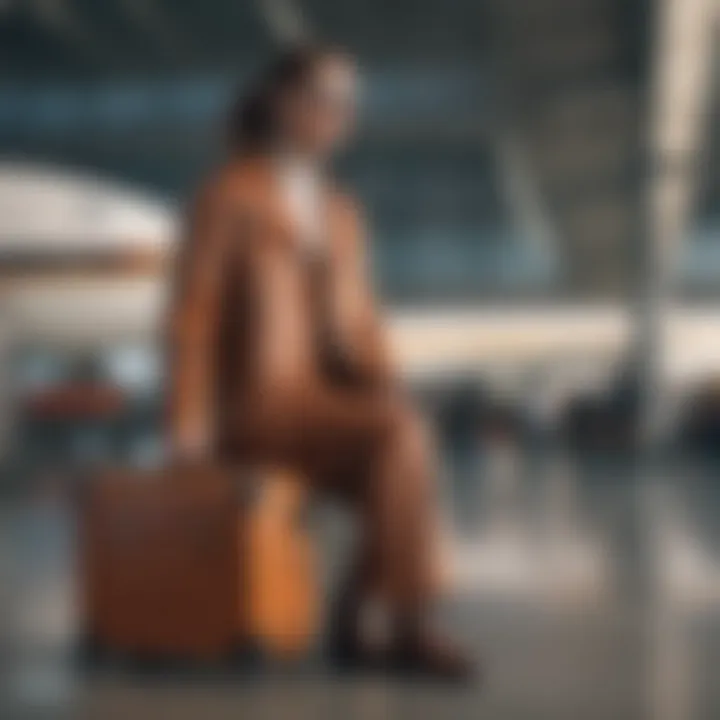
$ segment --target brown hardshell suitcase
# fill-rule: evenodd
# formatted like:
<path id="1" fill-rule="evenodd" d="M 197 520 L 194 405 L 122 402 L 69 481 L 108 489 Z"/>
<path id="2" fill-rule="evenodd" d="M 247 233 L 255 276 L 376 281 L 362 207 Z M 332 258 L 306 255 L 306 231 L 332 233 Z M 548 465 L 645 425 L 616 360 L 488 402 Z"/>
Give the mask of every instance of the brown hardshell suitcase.
<path id="1" fill-rule="evenodd" d="M 79 527 L 80 573 L 85 631 L 93 646 L 145 656 L 205 660 L 219 660 L 253 644 L 276 656 L 296 656 L 308 648 L 317 626 L 315 569 L 310 543 L 298 521 L 304 494 L 303 486 L 284 472 L 253 473 L 240 480 L 238 473 L 206 468 L 179 468 L 150 471 L 112 471 L 98 477 L 86 492 L 81 507 Z"/>

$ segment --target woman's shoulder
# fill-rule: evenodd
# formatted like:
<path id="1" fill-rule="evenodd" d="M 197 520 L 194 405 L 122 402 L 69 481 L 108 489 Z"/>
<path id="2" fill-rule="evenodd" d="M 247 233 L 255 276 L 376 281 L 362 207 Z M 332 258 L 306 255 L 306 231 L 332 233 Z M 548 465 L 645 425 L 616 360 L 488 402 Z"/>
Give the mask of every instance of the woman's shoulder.
<path id="1" fill-rule="evenodd" d="M 191 204 L 189 216 L 193 225 L 199 219 L 201 226 L 204 218 L 206 222 L 217 227 L 227 227 L 228 231 L 220 234 L 224 236 L 231 235 L 236 238 L 241 236 L 247 239 L 258 234 L 257 230 L 270 225 L 272 221 L 272 204 L 261 165 L 242 158 L 241 160 L 228 162 L 208 173 L 198 186 Z"/>
<path id="2" fill-rule="evenodd" d="M 268 168 L 258 159 L 252 158 L 241 158 L 228 161 L 210 171 L 200 184 L 196 197 L 202 201 L 212 201 L 219 200 L 232 203 L 258 207 L 268 194 L 267 179 Z"/>

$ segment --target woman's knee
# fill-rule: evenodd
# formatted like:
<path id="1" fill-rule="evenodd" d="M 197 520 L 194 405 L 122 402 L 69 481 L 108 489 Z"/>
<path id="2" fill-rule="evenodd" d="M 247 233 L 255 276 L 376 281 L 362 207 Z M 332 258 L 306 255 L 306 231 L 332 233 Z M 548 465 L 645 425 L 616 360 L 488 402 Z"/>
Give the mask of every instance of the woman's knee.
<path id="1" fill-rule="evenodd" d="M 404 452 L 419 456 L 433 453 L 434 439 L 430 425 L 426 419 L 414 406 L 407 404 L 399 404 L 394 411 L 392 430 L 395 442 L 401 446 Z"/>
<path id="2" fill-rule="evenodd" d="M 389 441 L 390 451 L 396 459 L 398 471 L 395 475 L 395 482 L 405 485 L 414 493 L 424 495 L 430 492 L 435 472 L 435 445 L 432 430 L 426 419 L 415 408 L 405 405 L 397 409 Z"/>

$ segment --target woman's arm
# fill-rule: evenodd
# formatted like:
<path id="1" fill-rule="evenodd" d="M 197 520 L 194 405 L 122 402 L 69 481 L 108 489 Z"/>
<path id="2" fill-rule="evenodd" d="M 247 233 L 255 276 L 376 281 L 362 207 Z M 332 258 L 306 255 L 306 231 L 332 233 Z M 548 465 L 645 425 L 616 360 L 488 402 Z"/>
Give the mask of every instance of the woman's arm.
<path id="1" fill-rule="evenodd" d="M 231 217 L 226 184 L 219 179 L 202 190 L 193 207 L 185 238 L 178 252 L 169 325 L 169 426 L 171 451 L 174 456 L 187 459 L 196 459 L 211 452 L 214 441 L 215 379 L 213 375 L 216 365 L 220 304 L 223 281 L 223 261 Z"/>
<path id="2" fill-rule="evenodd" d="M 333 279 L 335 305 L 334 310 L 334 334 L 340 359 L 352 377 L 362 384 L 380 387 L 392 385 L 397 378 L 389 347 L 385 325 L 376 301 L 369 275 L 364 224 L 357 209 L 348 200 L 341 200 L 342 217 L 340 229 L 334 245 Z"/>
<path id="3" fill-rule="evenodd" d="M 274 439 L 285 447 L 322 447 L 330 437 L 348 436 L 374 438 L 384 433 L 396 413 L 395 405 L 386 393 L 372 393 L 343 390 L 330 385 L 318 371 L 314 333 L 307 293 L 306 281 L 295 249 L 281 239 L 265 236 L 252 239 L 247 245 L 248 276 L 253 287 L 257 333 L 253 347 L 252 395 L 248 399 L 248 410 L 261 436 Z"/>

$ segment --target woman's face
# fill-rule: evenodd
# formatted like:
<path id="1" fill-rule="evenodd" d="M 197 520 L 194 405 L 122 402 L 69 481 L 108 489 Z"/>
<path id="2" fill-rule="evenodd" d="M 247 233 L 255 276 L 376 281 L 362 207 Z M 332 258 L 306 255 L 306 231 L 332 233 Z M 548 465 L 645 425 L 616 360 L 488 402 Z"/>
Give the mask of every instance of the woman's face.
<path id="1" fill-rule="evenodd" d="M 307 81 L 297 88 L 288 91 L 285 96 L 280 98 L 280 115 L 281 131 L 287 143 L 302 152 L 319 157 L 328 157 L 346 142 L 354 127 L 357 96 L 357 81 L 356 70 L 349 60 L 338 57 L 329 57 L 316 64 Z"/>

